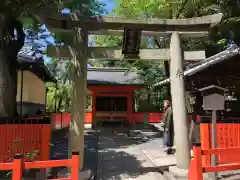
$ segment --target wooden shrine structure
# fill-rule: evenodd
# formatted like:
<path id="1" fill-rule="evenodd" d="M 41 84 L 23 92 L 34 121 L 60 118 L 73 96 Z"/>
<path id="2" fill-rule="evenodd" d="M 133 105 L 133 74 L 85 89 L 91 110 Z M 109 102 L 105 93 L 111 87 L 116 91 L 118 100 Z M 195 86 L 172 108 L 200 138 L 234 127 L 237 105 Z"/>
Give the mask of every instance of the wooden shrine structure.
<path id="1" fill-rule="evenodd" d="M 205 59 L 205 60 L 195 63 L 190 66 L 185 68 L 184 73 L 184 77 L 187 90 L 195 94 L 199 92 L 197 91 L 203 87 L 213 85 L 220 86 L 225 88 L 229 91 L 228 93 L 230 97 L 233 91 L 235 95 L 239 96 L 240 90 L 240 74 L 238 69 L 239 65 L 240 51 L 239 47 L 237 45 L 233 44 L 226 50 Z M 154 85 L 156 86 L 163 86 L 168 84 L 172 81 L 168 78 Z"/>
<path id="2" fill-rule="evenodd" d="M 234 91 L 234 90 L 239 91 L 240 74 L 238 69 L 239 65 L 240 51 L 239 47 L 234 44 L 225 50 L 203 60 L 192 64 L 192 65 L 185 68 L 183 75 L 186 82 L 187 88 L 190 91 L 198 91 L 198 89 L 204 87 L 204 86 L 217 85 L 228 89 Z M 161 86 L 166 85 L 171 82 L 171 78 L 167 78 L 162 81 L 155 84 L 155 86 Z"/>
<path id="3" fill-rule="evenodd" d="M 126 72 L 129 70 L 125 68 L 110 68 L 102 67 L 98 68 L 92 67 L 87 69 L 87 81 L 88 95 L 92 101 L 91 106 L 85 113 L 85 120 L 84 122 L 86 127 L 92 127 L 95 123 L 110 122 L 120 122 L 125 124 L 148 123 L 158 123 L 162 120 L 163 112 L 154 112 L 136 111 L 135 106 L 135 90 L 146 87 L 141 77 L 135 71 L 131 72 Z M 68 127 L 70 123 L 71 115 L 69 112 L 65 112 L 61 113 L 52 113 L 52 127 L 54 130 Z"/>
<path id="4" fill-rule="evenodd" d="M 59 47 L 57 56 L 63 52 L 70 54 L 73 60 L 73 84 L 72 119 L 70 127 L 71 137 L 71 146 L 73 150 L 83 152 L 84 140 L 84 112 L 85 98 L 87 86 L 87 61 L 89 57 L 96 59 L 104 59 L 143 60 L 144 55 L 146 60 L 170 60 L 170 68 L 171 86 L 171 90 L 173 109 L 174 125 L 176 130 L 176 134 L 181 134 L 181 136 L 176 136 L 176 145 L 177 167 L 181 169 L 188 170 L 190 155 L 189 148 L 187 122 L 187 115 L 185 105 L 185 92 L 183 76 L 183 56 L 186 60 L 187 53 L 182 54 L 181 43 L 180 38 L 197 37 L 206 35 L 211 27 L 221 22 L 222 14 L 217 14 L 208 16 L 185 19 L 160 19 L 150 18 L 145 20 L 139 19 L 131 19 L 119 17 L 79 17 L 74 13 L 67 15 L 63 15 L 59 12 L 52 10 L 46 10 L 37 15 L 38 18 L 53 30 L 69 33 L 73 34 L 74 43 L 67 46 Z M 88 35 L 92 34 L 113 35 L 123 35 L 123 45 L 122 50 L 103 50 L 103 47 L 95 53 L 95 50 L 91 51 L 91 49 L 99 49 L 94 47 L 89 49 L 88 44 Z M 158 54 L 162 55 L 160 50 L 147 50 L 147 53 L 140 49 L 140 43 L 141 35 L 150 36 L 171 36 L 170 50 L 163 50 L 167 52 L 165 57 L 161 59 Z M 195 59 L 200 60 L 204 58 L 199 58 L 198 53 L 194 53 Z M 153 57 L 151 51 L 156 51 Z"/>
<path id="5" fill-rule="evenodd" d="M 87 77 L 88 85 L 88 89 L 91 90 L 92 102 L 92 118 L 93 124 L 98 121 L 127 121 L 130 123 L 134 123 L 132 118 L 133 110 L 133 91 L 140 88 L 144 87 L 143 83 L 138 76 L 136 72 L 126 73 L 127 69 L 117 68 L 88 68 L 88 73 Z"/>
<path id="6" fill-rule="evenodd" d="M 46 112 L 46 104 L 47 90 L 45 84 L 47 82 L 55 82 L 57 81 L 50 72 L 44 63 L 43 58 L 36 58 L 34 53 L 31 49 L 31 47 L 24 46 L 18 54 L 17 60 L 19 64 L 18 66 L 17 99 L 17 111 L 20 116 L 31 116 L 36 115 L 36 112 Z"/>

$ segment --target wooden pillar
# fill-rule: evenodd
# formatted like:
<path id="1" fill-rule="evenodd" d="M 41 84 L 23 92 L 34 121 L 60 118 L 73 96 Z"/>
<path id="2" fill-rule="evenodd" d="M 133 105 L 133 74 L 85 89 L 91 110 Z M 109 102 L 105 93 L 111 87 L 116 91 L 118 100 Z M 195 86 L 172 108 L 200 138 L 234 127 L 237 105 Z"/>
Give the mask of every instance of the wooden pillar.
<path id="1" fill-rule="evenodd" d="M 94 91 L 92 94 L 92 125 L 95 129 L 96 125 L 96 94 Z"/>
<path id="2" fill-rule="evenodd" d="M 88 31 L 85 29 L 76 29 L 75 31 L 74 44 L 74 54 L 72 70 L 72 84 L 73 88 L 72 99 L 72 106 L 71 119 L 69 131 L 70 133 L 69 140 L 70 148 L 72 151 L 69 155 L 73 152 L 79 152 L 79 156 L 80 168 L 84 167 L 83 166 L 84 144 L 84 128 L 85 112 L 85 108 L 87 92 L 87 63 L 88 57 L 87 59 L 88 37 Z"/>
<path id="3" fill-rule="evenodd" d="M 24 76 L 24 71 L 22 68 L 21 73 L 21 80 L 20 95 L 20 104 L 19 109 L 20 107 L 19 111 L 19 115 L 22 116 L 22 110 L 23 106 L 22 108 L 23 104 L 23 87 L 24 83 L 23 82 L 24 78 L 23 80 Z M 46 104 L 45 105 L 46 107 Z"/>
<path id="4" fill-rule="evenodd" d="M 134 120 L 133 122 L 133 116 L 132 118 L 133 112 L 133 99 L 132 101 L 133 97 L 133 92 L 134 91 L 130 90 L 127 95 L 127 108 L 128 120 L 131 124 L 135 124 Z"/>
<path id="5" fill-rule="evenodd" d="M 165 74 L 168 79 L 170 76 L 169 61 L 164 61 L 164 64 Z M 171 98 L 171 94 L 170 85 L 167 85 L 167 99 L 170 99 Z"/>
<path id="6" fill-rule="evenodd" d="M 177 168 L 186 170 L 189 168 L 190 156 L 189 142 L 188 131 L 188 124 L 187 111 L 185 100 L 185 88 L 183 76 L 183 58 L 180 39 L 179 34 L 178 32 L 173 32 L 171 37 L 170 50 L 171 57 L 170 66 L 171 89 L 172 104 L 173 112 L 174 127 L 175 135 L 176 156 L 177 158 Z"/>

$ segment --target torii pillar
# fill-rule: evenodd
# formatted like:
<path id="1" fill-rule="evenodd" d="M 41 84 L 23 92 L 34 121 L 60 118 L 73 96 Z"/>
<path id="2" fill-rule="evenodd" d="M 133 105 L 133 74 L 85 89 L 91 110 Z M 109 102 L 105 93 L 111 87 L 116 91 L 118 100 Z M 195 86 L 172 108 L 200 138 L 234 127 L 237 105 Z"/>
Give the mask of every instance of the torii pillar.
<path id="1" fill-rule="evenodd" d="M 79 163 L 81 170 L 83 166 L 84 142 L 84 127 L 85 111 L 85 107 L 87 83 L 87 62 L 88 58 L 87 54 L 88 44 L 88 32 L 86 29 L 82 29 L 76 28 L 74 40 L 74 45 L 73 50 L 75 51 L 74 53 L 72 70 L 71 74 L 73 90 L 72 95 L 72 107 L 70 127 L 69 129 L 70 133 L 69 139 L 70 143 L 69 142 L 70 149 L 74 152 L 79 152 Z"/>
<path id="2" fill-rule="evenodd" d="M 183 76 L 183 56 L 181 47 L 181 43 L 180 36 L 178 32 L 173 32 L 171 36 L 170 49 L 170 54 L 171 58 L 170 63 L 170 69 L 171 89 L 171 93 L 173 109 L 174 128 L 175 134 L 175 141 L 177 161 L 177 167 L 183 169 L 187 170 L 189 166 L 190 160 L 188 130 L 188 125 L 187 112 L 185 98 L 185 88 Z"/>

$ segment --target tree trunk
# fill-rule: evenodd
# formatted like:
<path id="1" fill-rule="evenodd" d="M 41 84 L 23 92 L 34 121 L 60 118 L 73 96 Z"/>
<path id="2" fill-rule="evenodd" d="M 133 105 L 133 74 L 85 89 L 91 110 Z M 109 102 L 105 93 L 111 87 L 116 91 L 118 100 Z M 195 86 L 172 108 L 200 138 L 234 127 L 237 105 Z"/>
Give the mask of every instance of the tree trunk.
<path id="1" fill-rule="evenodd" d="M 18 53 L 24 44 L 25 36 L 23 29 L 22 23 L 18 21 L 16 17 L 12 17 L 11 15 L 0 14 L 0 117 L 5 117 L 14 116 L 16 113 L 16 106 L 17 84 L 17 57 Z"/>
<path id="2" fill-rule="evenodd" d="M 11 48 L 8 44 L 7 47 L 5 42 L 6 32 L 6 24 L 7 24 L 4 17 L 2 15 L 0 18 L 0 48 L 0 117 L 4 117 L 13 116 L 16 114 L 16 105 L 17 85 L 17 73 L 16 58 L 16 54 L 14 57 L 14 47 Z"/>
<path id="3" fill-rule="evenodd" d="M 17 85 L 17 70 L 16 66 L 12 64 L 8 58 L 6 56 L 4 52 L 4 50 L 0 49 L 0 117 L 4 117 L 13 116 L 16 114 L 16 105 Z"/>

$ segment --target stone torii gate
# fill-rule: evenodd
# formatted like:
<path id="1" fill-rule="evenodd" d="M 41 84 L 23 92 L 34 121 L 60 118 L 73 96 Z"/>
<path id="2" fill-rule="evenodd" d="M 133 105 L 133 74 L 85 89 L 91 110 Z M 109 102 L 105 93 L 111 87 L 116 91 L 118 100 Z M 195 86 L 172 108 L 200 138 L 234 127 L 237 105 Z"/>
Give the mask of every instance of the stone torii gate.
<path id="1" fill-rule="evenodd" d="M 51 56 L 67 58 L 72 58 L 74 66 L 72 76 L 73 84 L 72 117 L 70 129 L 71 135 L 71 142 L 72 150 L 79 151 L 83 155 L 84 141 L 84 110 L 86 90 L 86 84 L 87 62 L 88 58 L 101 59 L 107 59 L 120 60 L 122 57 L 120 49 L 112 48 L 88 48 L 88 35 L 124 35 L 124 27 L 140 30 L 142 36 L 171 36 L 170 49 L 158 50 L 160 49 L 140 50 L 139 58 L 128 58 L 127 60 L 133 59 L 136 60 L 170 60 L 171 93 L 172 99 L 173 113 L 175 132 L 175 138 L 177 162 L 177 168 L 184 170 L 188 170 L 190 158 L 188 133 L 187 116 L 185 104 L 185 90 L 183 76 L 183 55 L 186 60 L 200 60 L 205 58 L 205 51 L 191 52 L 186 52 L 182 53 L 181 44 L 181 38 L 196 37 L 205 36 L 208 32 L 209 28 L 221 22 L 222 14 L 218 14 L 200 17 L 185 19 L 159 19 L 151 18 L 146 20 L 138 19 L 130 19 L 119 17 L 77 17 L 73 15 L 73 17 L 60 15 L 62 14 L 51 11 L 46 11 L 39 16 L 38 16 L 47 26 L 56 31 L 68 32 L 74 34 L 74 45 L 49 49 L 49 55 Z M 83 157 L 81 155 L 81 166 Z"/>

